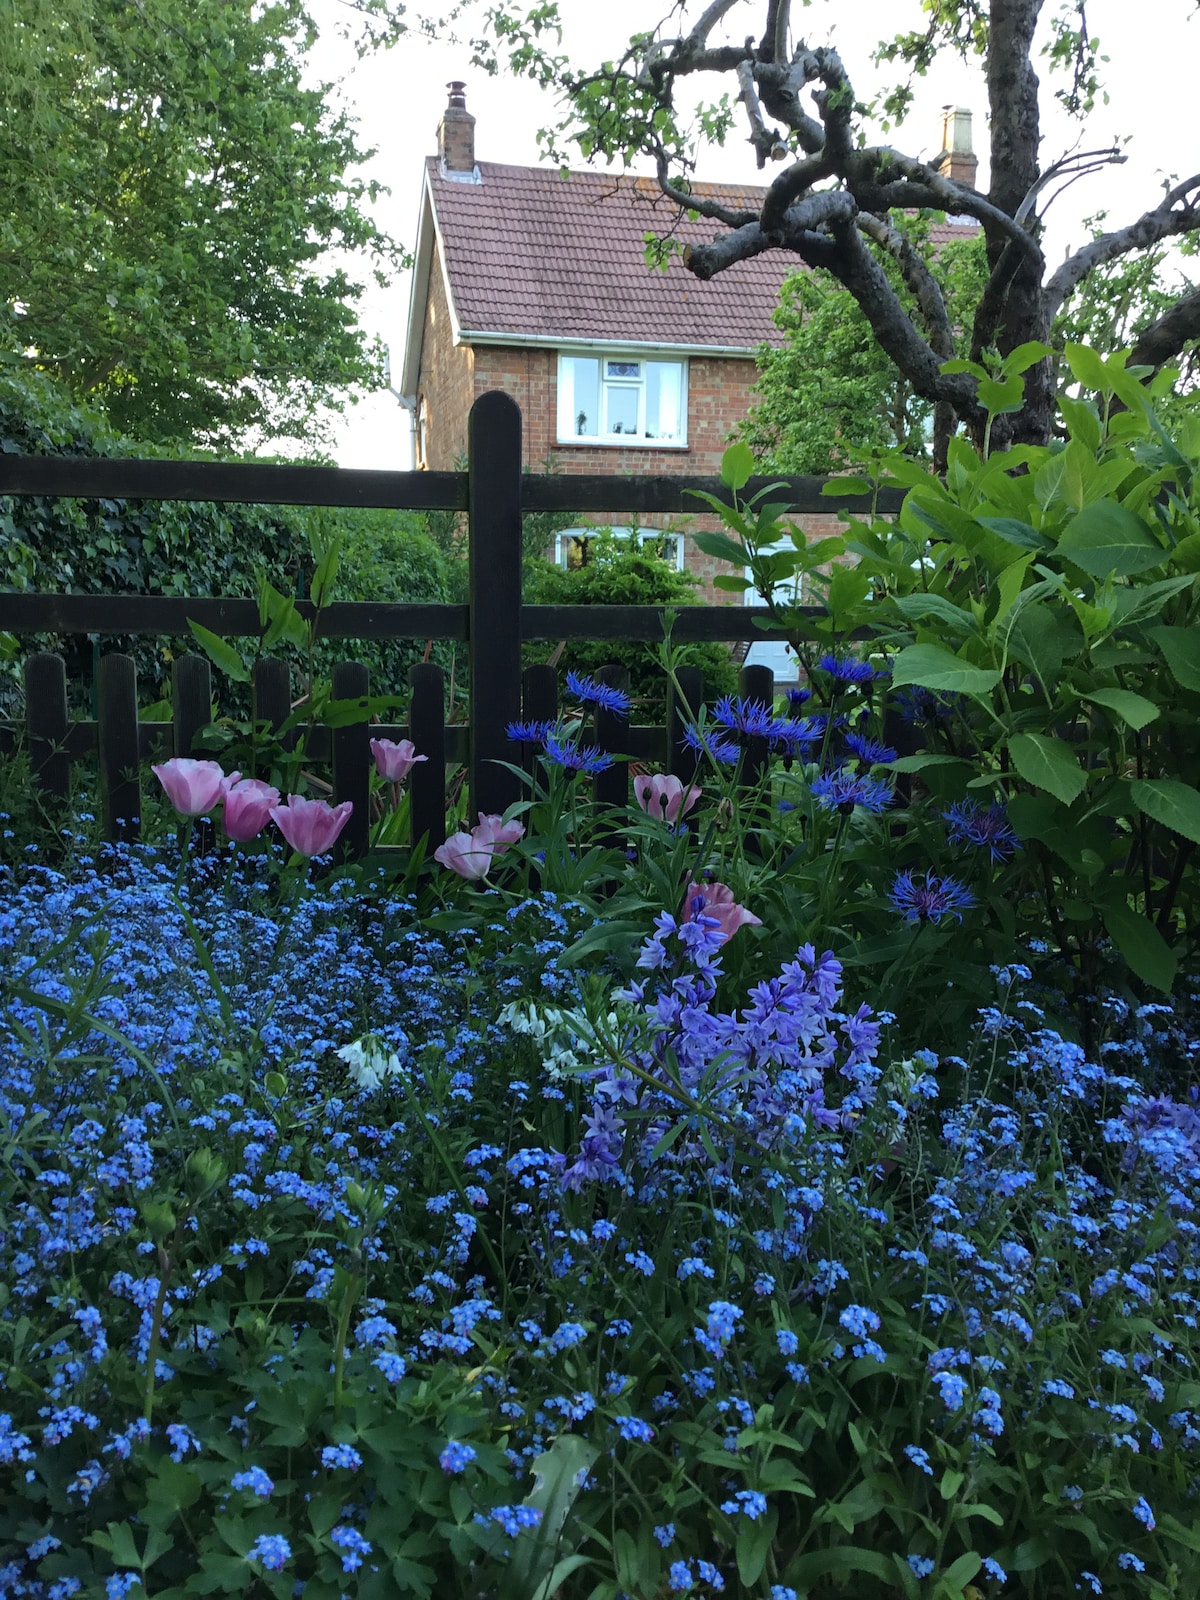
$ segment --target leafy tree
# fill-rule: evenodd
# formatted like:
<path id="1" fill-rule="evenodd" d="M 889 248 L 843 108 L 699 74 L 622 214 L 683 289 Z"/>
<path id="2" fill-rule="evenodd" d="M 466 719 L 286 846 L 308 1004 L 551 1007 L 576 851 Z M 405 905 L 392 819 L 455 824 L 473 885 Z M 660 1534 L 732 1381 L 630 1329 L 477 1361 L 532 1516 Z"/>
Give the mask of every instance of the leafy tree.
<path id="1" fill-rule="evenodd" d="M 224 0 L 220 6 L 173 0 L 55 0 L 0 0 L 0 362 L 48 372 L 77 399 L 102 405 L 119 431 L 146 441 L 186 440 L 221 448 L 271 436 L 318 444 L 322 408 L 343 406 L 348 387 L 374 381 L 378 354 L 357 322 L 355 304 L 365 287 L 350 267 L 355 258 L 381 275 L 399 256 L 363 209 L 376 188 L 354 173 L 363 156 L 348 118 L 328 105 L 328 85 L 306 86 L 301 77 L 316 33 L 299 0 Z"/>
<path id="2" fill-rule="evenodd" d="M 1040 207 L 1086 158 L 1078 155 L 1043 171 L 1039 161 L 1041 124 L 1034 38 L 1045 0 L 921 0 L 915 28 L 881 44 L 876 55 L 899 65 L 908 80 L 884 99 L 882 111 L 898 123 L 911 100 L 911 79 L 945 50 L 981 60 L 988 87 L 991 188 L 986 195 L 892 146 L 870 142 L 863 126 L 868 112 L 838 51 L 818 38 L 797 37 L 802 12 L 787 0 L 721 0 L 672 6 L 668 17 L 646 0 L 645 24 L 618 58 L 581 70 L 555 49 L 559 5 L 541 0 L 519 11 L 490 4 L 475 59 L 495 71 L 501 63 L 559 91 L 565 110 L 548 143 L 555 156 L 571 141 L 592 158 L 653 158 L 662 192 L 683 210 L 701 214 L 723 230 L 708 244 L 684 251 L 687 268 L 703 281 L 766 250 L 788 250 L 841 285 L 859 307 L 877 343 L 919 396 L 939 408 L 938 438 L 947 441 L 956 418 L 981 439 L 990 413 L 1001 413 L 989 430 L 992 446 L 1048 440 L 1054 420 L 1055 362 L 1042 353 L 1060 309 L 1086 277 L 1107 264 L 1200 229 L 1200 172 L 1172 186 L 1139 217 L 1106 231 L 1052 269 L 1043 254 Z M 955 328 L 928 252 L 912 248 L 896 217 L 927 208 L 977 220 L 984 232 L 988 277 L 970 319 L 968 353 L 975 370 L 944 370 L 955 349 Z M 1072 114 L 1085 117 L 1098 95 L 1098 43 L 1087 26 L 1086 0 L 1065 0 L 1047 19 L 1051 71 L 1059 75 L 1059 96 Z M 703 177 L 703 147 L 726 139 L 740 122 L 762 166 L 780 164 L 757 209 L 694 193 L 692 176 Z M 1187 294 L 1140 337 L 1134 360 L 1159 368 L 1200 332 L 1199 290 Z M 718 82 L 725 90 L 686 125 L 680 106 L 693 80 Z M 905 300 L 876 252 L 891 258 L 912 300 Z M 981 368 L 992 351 L 1005 361 L 1001 383 Z M 388 0 L 359 0 L 365 10 L 396 13 Z M 854 5 L 838 0 L 834 15 L 853 25 Z"/>

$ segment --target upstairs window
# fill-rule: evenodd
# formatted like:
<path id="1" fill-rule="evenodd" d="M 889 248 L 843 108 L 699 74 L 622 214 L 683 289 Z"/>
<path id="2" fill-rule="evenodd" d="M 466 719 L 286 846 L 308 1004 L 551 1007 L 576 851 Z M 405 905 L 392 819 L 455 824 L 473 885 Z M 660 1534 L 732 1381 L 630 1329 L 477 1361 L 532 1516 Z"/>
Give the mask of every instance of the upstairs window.
<path id="1" fill-rule="evenodd" d="M 560 355 L 558 366 L 558 442 L 563 443 L 587 442 L 677 447 L 686 445 L 686 362 L 613 354 L 592 355 Z"/>
<path id="2" fill-rule="evenodd" d="M 676 571 L 684 571 L 684 543 L 682 534 L 660 529 L 617 527 L 602 529 L 592 527 L 563 530 L 555 539 L 555 564 L 567 570 L 576 570 L 589 564 L 591 543 L 598 535 L 607 534 L 619 540 L 635 540 L 638 546 L 663 560 Z"/>

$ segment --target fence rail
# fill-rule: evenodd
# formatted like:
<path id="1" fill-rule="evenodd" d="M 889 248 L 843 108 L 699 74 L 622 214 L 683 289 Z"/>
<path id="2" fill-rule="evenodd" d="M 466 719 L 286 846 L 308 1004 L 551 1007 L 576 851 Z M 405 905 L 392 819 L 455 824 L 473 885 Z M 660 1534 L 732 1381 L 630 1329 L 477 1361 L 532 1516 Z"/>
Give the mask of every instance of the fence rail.
<path id="1" fill-rule="evenodd" d="M 420 750 L 443 757 L 415 766 L 409 778 L 414 839 L 428 833 L 431 849 L 445 837 L 446 765 L 466 762 L 470 812 L 501 812 L 521 796 L 520 779 L 504 765 L 519 756 L 504 730 L 511 721 L 552 719 L 557 709 L 556 676 L 550 667 L 520 668 L 523 640 L 652 641 L 663 638 L 663 606 L 525 606 L 521 592 L 521 517 L 527 511 L 697 512 L 701 505 L 689 491 L 702 490 L 730 504 L 730 492 L 715 478 L 523 474 L 520 409 L 499 391 L 480 396 L 470 412 L 468 470 L 454 473 L 385 472 L 279 465 L 0 455 L 0 495 L 27 495 L 465 511 L 468 519 L 469 597 L 466 605 L 337 602 L 321 611 L 318 634 L 327 639 L 443 639 L 467 642 L 471 726 L 446 725 L 444 674 L 430 663 L 409 669 L 410 715 L 407 724 L 372 725 L 366 720 L 333 730 L 314 728 L 305 749 L 312 760 L 332 762 L 334 799 L 355 801 L 346 850 L 356 856 L 367 848 L 370 737 L 412 738 Z M 212 711 L 208 661 L 189 654 L 172 663 L 172 722 L 139 722 L 134 661 L 121 653 L 99 658 L 96 720 L 70 720 L 62 658 L 38 652 L 27 661 L 25 736 L 38 789 L 51 796 L 69 792 L 70 763 L 94 752 L 99 758 L 104 826 L 110 839 L 135 834 L 141 803 L 137 764 L 151 754 L 190 755 Z M 257 602 L 232 598 L 0 593 L 0 630 L 21 634 L 186 636 L 189 620 L 233 638 L 261 634 Z M 596 732 L 602 747 L 637 760 L 660 762 L 685 779 L 695 771 L 695 755 L 683 742 L 683 727 L 704 696 L 698 672 L 681 673 L 682 698 L 670 688 L 664 726 L 635 726 L 601 715 Z M 686 642 L 782 639 L 782 631 L 758 626 L 767 609 L 732 605 L 679 607 L 672 636 Z M 861 498 L 826 496 L 820 479 L 751 480 L 745 495 L 775 483 L 773 498 L 802 513 L 862 509 Z M 258 662 L 253 681 L 253 717 L 278 730 L 292 700 L 286 663 Z M 376 691 L 361 663 L 344 662 L 333 669 L 334 697 L 353 701 Z M 596 778 L 597 797 L 612 804 L 628 797 L 629 771 L 620 763 Z M 769 668 L 742 667 L 741 693 L 769 704 L 775 688 Z M 879 511 L 896 511 L 902 496 L 891 490 L 877 501 Z M 11 746 L 19 730 L 8 724 L 3 742 Z M 311 619 L 313 606 L 299 601 L 299 614 Z M 617 685 L 622 674 L 611 667 L 603 675 Z M 764 752 L 748 752 L 751 770 Z"/>

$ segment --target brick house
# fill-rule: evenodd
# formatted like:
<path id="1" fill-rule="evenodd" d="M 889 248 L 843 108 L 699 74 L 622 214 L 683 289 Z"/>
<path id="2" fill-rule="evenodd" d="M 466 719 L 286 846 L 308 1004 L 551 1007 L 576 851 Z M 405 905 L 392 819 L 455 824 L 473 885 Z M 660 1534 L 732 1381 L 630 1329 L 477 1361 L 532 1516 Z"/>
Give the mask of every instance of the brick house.
<path id="1" fill-rule="evenodd" d="M 644 236 L 669 232 L 684 245 L 712 239 L 713 222 L 676 220 L 675 208 L 652 179 L 506 165 L 476 160 L 475 127 L 461 83 L 453 83 L 438 132 L 438 153 L 426 161 L 400 392 L 413 417 L 415 464 L 430 470 L 449 470 L 466 450 L 468 409 L 479 394 L 500 387 L 522 408 L 525 470 L 630 474 L 716 474 L 726 447 L 752 403 L 757 346 L 782 339 L 772 320 L 782 279 L 798 265 L 791 255 L 771 252 L 735 266 L 704 283 L 673 258 L 665 271 L 647 270 Z M 617 531 L 642 540 L 667 525 L 666 555 L 702 578 L 704 600 L 738 603 L 710 585 L 719 564 L 695 548 L 687 529 L 713 526 L 712 519 L 646 518 L 642 526 Z M 759 210 L 764 189 L 697 184 L 697 192 L 736 207 Z M 553 556 L 567 566 L 582 558 L 583 527 L 559 536 Z M 842 526 L 834 516 L 796 517 L 812 535 L 826 535 Z M 782 647 L 758 644 L 753 655 L 784 671 Z M 962 148 L 947 124 L 945 169 L 957 178 L 949 152 Z"/>

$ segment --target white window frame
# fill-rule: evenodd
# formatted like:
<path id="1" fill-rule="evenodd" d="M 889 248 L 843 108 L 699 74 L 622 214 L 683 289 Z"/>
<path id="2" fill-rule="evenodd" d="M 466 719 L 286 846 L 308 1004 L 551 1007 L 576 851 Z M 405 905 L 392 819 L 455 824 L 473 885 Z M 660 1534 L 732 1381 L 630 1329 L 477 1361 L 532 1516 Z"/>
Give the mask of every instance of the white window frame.
<path id="1" fill-rule="evenodd" d="M 623 541 L 635 537 L 639 546 L 667 539 L 674 540 L 674 562 L 668 562 L 677 572 L 685 570 L 684 534 L 668 529 L 587 526 L 566 529 L 555 535 L 554 563 L 565 570 L 568 566 L 567 541 L 583 541 L 607 534 Z"/>
<path id="2" fill-rule="evenodd" d="M 687 448 L 688 401 L 688 362 L 686 358 L 613 348 L 607 349 L 561 350 L 558 355 L 556 382 L 556 439 L 558 444 L 584 446 L 616 446 L 646 449 L 679 450 Z M 599 361 L 601 422 L 607 424 L 608 396 L 611 391 L 636 389 L 638 396 L 638 431 L 633 433 L 598 432 L 592 435 L 581 435 L 573 430 L 573 418 L 564 418 L 563 398 L 565 391 L 563 364 L 566 359 L 588 359 Z M 646 364 L 650 362 L 677 367 L 680 374 L 680 437 L 667 440 L 645 437 L 646 383 Z M 609 362 L 638 365 L 640 375 L 636 378 L 606 377 L 606 369 Z"/>
<path id="3" fill-rule="evenodd" d="M 758 639 L 752 643 L 743 664 L 768 666 L 772 669 L 777 683 L 790 683 L 798 680 L 798 661 L 790 647 L 784 641 L 769 641 Z M 806 596 L 805 575 L 798 571 L 773 586 L 773 597 L 784 604 L 804 604 Z M 743 604 L 747 606 L 763 605 L 762 598 L 753 587 L 753 570 L 747 566 L 744 570 L 744 577 L 751 586 L 743 591 Z M 762 548 L 762 553 L 771 554 L 794 550 L 795 546 L 790 535 Z"/>

